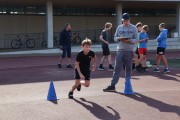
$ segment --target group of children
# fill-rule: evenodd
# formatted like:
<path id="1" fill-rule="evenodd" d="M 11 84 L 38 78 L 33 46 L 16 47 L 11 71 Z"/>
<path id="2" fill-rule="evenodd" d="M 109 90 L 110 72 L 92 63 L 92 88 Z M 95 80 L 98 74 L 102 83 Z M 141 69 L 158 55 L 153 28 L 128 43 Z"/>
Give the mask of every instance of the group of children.
<path id="1" fill-rule="evenodd" d="M 90 77 L 91 71 L 95 71 L 96 67 L 96 56 L 94 52 L 92 51 L 91 50 L 91 44 L 92 44 L 90 39 L 86 38 L 86 39 L 82 41 L 82 51 L 81 51 L 77 54 L 75 68 L 75 80 L 76 78 L 75 84 L 74 84 L 69 92 L 68 97 L 71 99 L 73 99 L 73 93 L 76 88 L 79 92 L 81 89 L 81 85 L 86 86 L 84 87 L 89 87 L 90 83 Z M 139 39 L 136 44 L 138 44 L 137 49 L 135 53 L 134 62 L 135 69 L 139 72 L 147 72 L 146 62 L 147 48 L 147 43 L 149 39 L 147 34 L 149 27 L 146 25 L 143 26 L 140 22 L 136 24 L 136 26 L 139 32 Z M 165 29 L 165 23 L 161 23 L 159 26 L 159 28 L 161 32 L 158 38 L 157 39 L 158 44 L 156 57 L 157 65 L 157 66 L 153 72 L 160 72 L 159 66 L 160 62 L 161 59 L 164 64 L 165 66 L 166 67 L 163 72 L 166 73 L 170 72 L 168 68 L 167 60 L 166 59 L 164 54 L 165 54 L 166 45 L 167 33 L 167 29 Z M 113 71 L 114 69 L 112 65 L 110 50 L 109 51 L 108 31 L 111 30 L 112 26 L 112 24 L 108 22 L 108 23 L 105 24 L 105 28 L 102 32 L 100 36 L 100 39 L 102 42 L 103 57 L 102 57 L 98 70 L 105 70 L 105 67 L 104 69 L 103 64 L 105 57 L 108 57 L 109 69 L 109 71 Z M 90 62 L 91 64 L 91 58 L 93 62 L 92 69 L 90 64 Z"/>
<path id="2" fill-rule="evenodd" d="M 135 66 L 135 69 L 139 72 L 147 72 L 147 68 L 146 64 L 147 58 L 146 59 L 147 51 L 147 43 L 149 39 L 148 36 L 147 31 L 148 33 L 148 26 L 146 25 L 143 26 L 141 22 L 140 22 L 136 24 L 136 26 L 139 32 L 139 39 L 137 47 L 135 54 L 134 62 Z M 161 31 L 160 35 L 157 38 L 157 42 L 158 44 L 156 56 L 156 68 L 152 71 L 155 72 L 160 72 L 159 66 L 161 59 L 163 63 L 165 67 L 165 69 L 163 71 L 163 73 L 168 73 L 170 72 L 168 67 L 168 63 L 166 58 L 165 55 L 165 50 L 167 46 L 166 42 L 167 38 L 167 29 L 165 29 L 165 23 L 161 23 L 159 26 L 159 30 Z"/>

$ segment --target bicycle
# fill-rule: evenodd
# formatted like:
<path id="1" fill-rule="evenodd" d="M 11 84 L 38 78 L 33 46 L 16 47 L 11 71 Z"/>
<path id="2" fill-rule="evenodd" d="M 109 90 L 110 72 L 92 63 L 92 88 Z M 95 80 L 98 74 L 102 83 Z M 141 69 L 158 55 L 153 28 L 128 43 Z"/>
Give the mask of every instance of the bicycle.
<path id="1" fill-rule="evenodd" d="M 75 44 L 81 44 L 81 38 L 76 34 L 78 33 L 73 33 L 72 36 L 71 40 L 72 38 L 72 43 Z"/>
<path id="2" fill-rule="evenodd" d="M 53 38 L 53 43 L 54 47 L 57 47 L 58 48 L 60 44 L 58 40 L 58 38 L 59 37 L 55 36 Z M 42 47 L 46 48 L 47 46 L 47 41 L 42 41 L 41 46 Z"/>
<path id="3" fill-rule="evenodd" d="M 25 44 L 26 44 L 26 47 L 29 48 L 34 48 L 36 44 L 35 40 L 31 38 L 30 37 L 29 35 L 25 35 L 22 39 L 20 36 L 16 36 L 16 38 L 15 39 L 11 41 L 11 47 L 14 49 L 18 49 Z"/>

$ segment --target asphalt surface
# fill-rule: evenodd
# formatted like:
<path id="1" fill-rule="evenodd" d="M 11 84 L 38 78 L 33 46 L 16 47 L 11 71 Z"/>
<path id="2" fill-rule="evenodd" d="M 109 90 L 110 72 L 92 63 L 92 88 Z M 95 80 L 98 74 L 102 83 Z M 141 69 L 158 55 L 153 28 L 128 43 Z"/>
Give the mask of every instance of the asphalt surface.
<path id="1" fill-rule="evenodd" d="M 0 120 L 100 120 L 151 120 L 180 120 L 180 68 L 171 68 L 170 66 L 171 73 L 167 74 L 157 73 L 152 72 L 153 68 L 149 68 L 149 73 L 141 73 L 133 72 L 132 77 L 132 81 L 133 89 L 136 94 L 127 96 L 122 94 L 124 90 L 124 71 L 122 71 L 121 77 L 116 87 L 117 91 L 116 93 L 111 92 L 109 93 L 101 90 L 110 84 L 111 78 L 113 73 L 108 71 L 97 71 L 92 73 L 91 86 L 88 88 L 83 87 L 80 92 L 75 91 L 74 96 L 75 100 L 70 100 L 67 95 L 74 82 L 73 75 L 74 77 L 73 69 L 67 69 L 64 64 L 62 69 L 57 68 L 58 56 L 24 56 L 22 57 L 4 57 L 0 59 Z M 59 100 L 50 102 L 46 100 L 50 83 L 50 81 L 54 81 L 54 86 Z M 168 52 L 168 58 L 179 58 L 179 52 Z M 155 54 L 151 53 L 148 57 L 152 59 Z M 100 55 L 98 55 L 98 64 L 100 59 Z M 76 60 L 74 54 L 72 60 Z M 113 53 L 113 61 L 115 55 Z"/>

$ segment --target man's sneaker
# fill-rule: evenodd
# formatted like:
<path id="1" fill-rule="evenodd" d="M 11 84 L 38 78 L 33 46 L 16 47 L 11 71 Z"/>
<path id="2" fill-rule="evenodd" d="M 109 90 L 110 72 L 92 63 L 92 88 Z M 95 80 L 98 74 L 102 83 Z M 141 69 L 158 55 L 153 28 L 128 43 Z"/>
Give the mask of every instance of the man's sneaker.
<path id="1" fill-rule="evenodd" d="M 106 88 L 102 90 L 105 92 L 114 92 L 115 90 L 115 86 L 110 85 Z"/>
<path id="2" fill-rule="evenodd" d="M 159 68 L 156 68 L 152 71 L 155 72 L 160 72 Z"/>
<path id="3" fill-rule="evenodd" d="M 77 88 L 78 92 L 79 91 L 81 90 L 81 86 L 80 84 Z"/>
<path id="4" fill-rule="evenodd" d="M 165 68 L 163 72 L 164 73 L 169 73 L 170 72 L 168 68 Z"/>
<path id="5" fill-rule="evenodd" d="M 70 63 L 69 65 L 68 63 L 67 68 L 73 68 Z"/>
<path id="6" fill-rule="evenodd" d="M 114 67 L 111 65 L 110 64 L 108 72 L 109 71 L 114 71 Z"/>
<path id="7" fill-rule="evenodd" d="M 101 64 L 98 68 L 99 71 L 104 71 L 105 70 L 103 66 Z"/>
<path id="8" fill-rule="evenodd" d="M 71 91 L 70 90 L 68 95 L 69 99 L 73 99 L 73 92 Z"/>
<path id="9" fill-rule="evenodd" d="M 61 64 L 58 64 L 58 68 L 62 68 Z"/>

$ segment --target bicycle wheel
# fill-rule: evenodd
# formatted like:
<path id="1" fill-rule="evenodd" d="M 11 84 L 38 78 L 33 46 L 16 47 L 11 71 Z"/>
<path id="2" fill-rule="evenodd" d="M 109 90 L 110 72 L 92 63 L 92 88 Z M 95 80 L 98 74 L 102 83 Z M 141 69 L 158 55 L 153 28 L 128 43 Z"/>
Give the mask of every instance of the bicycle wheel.
<path id="1" fill-rule="evenodd" d="M 11 47 L 14 49 L 19 49 L 21 46 L 21 42 L 20 41 L 15 39 L 16 40 L 12 40 L 11 43 Z"/>
<path id="2" fill-rule="evenodd" d="M 41 47 L 46 48 L 47 47 L 47 43 L 48 42 L 44 41 L 41 43 Z"/>
<path id="3" fill-rule="evenodd" d="M 29 48 L 34 48 L 36 44 L 36 43 L 34 39 L 28 39 L 26 42 L 26 46 Z"/>
<path id="4" fill-rule="evenodd" d="M 60 44 L 59 41 L 55 40 L 53 42 L 54 47 L 59 48 Z"/>
<path id="5" fill-rule="evenodd" d="M 81 44 L 81 38 L 78 36 L 76 36 L 75 41 L 76 39 L 76 44 Z"/>

